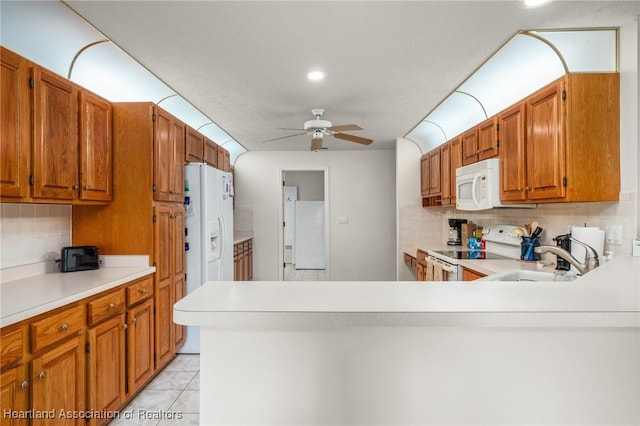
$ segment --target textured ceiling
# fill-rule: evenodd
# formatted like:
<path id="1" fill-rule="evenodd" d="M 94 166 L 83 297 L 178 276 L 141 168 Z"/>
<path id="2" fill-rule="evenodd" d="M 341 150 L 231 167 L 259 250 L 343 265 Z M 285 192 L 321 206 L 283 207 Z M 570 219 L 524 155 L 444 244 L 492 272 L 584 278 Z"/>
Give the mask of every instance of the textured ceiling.
<path id="1" fill-rule="evenodd" d="M 352 134 L 373 139 L 374 143 L 367 147 L 328 137 L 324 144 L 331 149 L 391 149 L 396 138 L 404 136 L 441 101 L 519 30 L 597 27 L 616 27 L 632 21 L 640 14 L 640 1 L 556 1 L 546 6 L 533 9 L 524 9 L 518 1 L 282 1 L 121 1 L 66 1 L 70 7 L 199 109 L 249 150 L 279 149 L 284 150 L 309 149 L 310 136 L 301 136 L 268 143 L 261 141 L 294 133 L 277 128 L 301 128 L 305 120 L 312 119 L 311 108 L 325 108 L 324 118 L 335 125 L 356 123 L 365 129 Z M 308 71 L 322 69 L 327 75 L 323 82 L 311 82 L 305 78 Z"/>

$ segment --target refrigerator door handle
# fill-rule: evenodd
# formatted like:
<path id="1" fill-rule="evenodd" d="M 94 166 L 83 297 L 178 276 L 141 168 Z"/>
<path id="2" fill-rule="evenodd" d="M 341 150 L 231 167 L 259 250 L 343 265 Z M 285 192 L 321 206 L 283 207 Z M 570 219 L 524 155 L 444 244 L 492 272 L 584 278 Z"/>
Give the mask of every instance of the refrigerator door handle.
<path id="1" fill-rule="evenodd" d="M 224 221 L 222 217 L 220 216 L 219 215 L 217 219 L 218 221 L 221 237 L 221 244 L 220 257 L 219 257 L 221 265 L 222 265 L 225 257 L 225 252 L 224 248 L 226 247 L 226 238 L 227 240 L 226 230 L 224 226 Z"/>

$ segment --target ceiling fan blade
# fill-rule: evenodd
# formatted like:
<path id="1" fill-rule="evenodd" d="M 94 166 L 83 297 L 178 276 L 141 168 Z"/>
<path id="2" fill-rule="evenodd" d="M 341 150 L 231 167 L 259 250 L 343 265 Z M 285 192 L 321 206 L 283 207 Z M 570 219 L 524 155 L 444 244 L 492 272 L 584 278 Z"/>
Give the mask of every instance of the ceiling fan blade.
<path id="1" fill-rule="evenodd" d="M 321 149 L 322 149 L 322 145 L 323 139 L 321 138 L 313 138 L 311 143 L 311 147 L 310 150 L 313 151 L 317 151 Z"/>
<path id="2" fill-rule="evenodd" d="M 359 143 L 364 145 L 368 145 L 372 143 L 374 141 L 373 140 L 356 136 L 347 134 L 339 133 L 335 133 L 333 136 L 336 138 L 346 140 L 352 142 Z"/>
<path id="3" fill-rule="evenodd" d="M 262 143 L 274 141 L 292 137 L 304 135 L 308 134 L 308 132 L 303 132 L 305 133 L 301 133 L 290 135 L 280 137 L 266 140 L 262 141 Z"/>
<path id="4" fill-rule="evenodd" d="M 352 131 L 363 130 L 360 126 L 353 124 L 350 124 L 346 125 L 342 125 L 332 126 L 328 128 L 327 129 L 327 130 L 339 132 L 344 131 Z"/>

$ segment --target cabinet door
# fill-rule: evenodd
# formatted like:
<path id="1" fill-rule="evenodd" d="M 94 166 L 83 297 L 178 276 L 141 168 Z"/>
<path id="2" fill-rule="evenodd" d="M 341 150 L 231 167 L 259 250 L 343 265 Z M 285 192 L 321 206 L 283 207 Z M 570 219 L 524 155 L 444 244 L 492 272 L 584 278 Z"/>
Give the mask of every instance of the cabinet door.
<path id="1" fill-rule="evenodd" d="M 451 205 L 451 171 L 452 173 L 451 164 L 451 149 L 449 143 L 446 143 L 441 146 L 440 150 L 441 162 L 441 199 L 442 205 Z"/>
<path id="2" fill-rule="evenodd" d="M 125 365 L 126 361 L 125 354 L 125 316 L 122 314 L 88 330 L 87 384 L 88 404 L 88 409 L 97 411 L 106 410 L 117 410 L 125 400 Z"/>
<path id="3" fill-rule="evenodd" d="M 565 143 L 563 123 L 563 106 L 562 102 L 563 82 L 557 82 L 526 100 L 527 128 L 526 155 L 527 165 L 528 198 L 533 200 L 537 199 L 560 198 L 565 197 L 565 187 L 563 183 L 565 176 Z"/>
<path id="4" fill-rule="evenodd" d="M 134 393 L 143 386 L 154 373 L 154 326 L 153 303 L 153 299 L 149 299 L 128 311 L 127 318 L 127 394 L 130 395 Z"/>
<path id="5" fill-rule="evenodd" d="M 34 67 L 33 72 L 34 85 L 33 92 L 33 181 L 33 197 L 71 200 L 77 198 L 79 186 L 78 173 L 78 91 L 76 86 L 67 80 L 39 67 Z"/>
<path id="6" fill-rule="evenodd" d="M 422 197 L 427 197 L 429 194 L 429 158 L 428 154 L 424 154 L 421 158 L 421 193 Z"/>
<path id="7" fill-rule="evenodd" d="M 482 160 L 498 156 L 499 151 L 498 142 L 498 134 L 497 117 L 492 117 L 477 126 L 477 134 L 478 160 Z"/>
<path id="8" fill-rule="evenodd" d="M 176 247 L 172 241 L 173 211 L 173 206 L 160 205 L 154 207 L 156 221 L 154 232 L 154 252 L 156 269 L 154 294 L 155 304 L 155 315 L 154 319 L 155 333 L 155 369 L 159 368 L 168 362 L 172 358 L 173 338 L 173 325 L 171 319 L 173 292 L 173 280 L 174 276 L 171 268 L 172 254 Z"/>
<path id="9" fill-rule="evenodd" d="M 62 408 L 66 412 L 79 412 L 85 410 L 85 362 L 84 333 L 73 338 L 32 360 L 32 409 L 38 412 L 54 410 L 57 416 Z M 55 425 L 85 425 L 85 419 L 66 418 L 57 420 Z M 45 426 L 51 424 L 51 419 L 32 419 L 32 426 Z"/>
<path id="10" fill-rule="evenodd" d="M 217 160 L 218 152 L 218 147 L 216 143 L 210 140 L 205 138 L 204 157 L 205 162 L 216 169 L 218 164 Z"/>
<path id="11" fill-rule="evenodd" d="M 112 197 L 113 164 L 112 131 L 112 108 L 109 102 L 85 90 L 80 90 L 80 200 L 110 201 Z"/>
<path id="12" fill-rule="evenodd" d="M 504 201 L 521 201 L 526 199 L 526 167 L 525 144 L 525 105 L 521 103 L 503 112 L 499 115 L 500 137 L 501 148 L 500 153 L 500 183 L 501 191 L 500 198 Z"/>
<path id="13" fill-rule="evenodd" d="M 185 154 L 185 158 L 184 156 L 186 162 L 202 162 L 204 159 L 204 136 L 196 130 L 190 127 L 186 127 Z"/>
<path id="14" fill-rule="evenodd" d="M 29 71 L 26 59 L 0 46 L 0 190 L 0 196 L 5 197 L 16 197 L 14 201 L 18 202 L 29 195 L 28 179 L 30 171 L 30 149 L 31 145 L 29 107 Z"/>
<path id="15" fill-rule="evenodd" d="M 172 144 L 171 146 L 172 150 L 170 176 L 170 194 L 171 196 L 169 201 L 173 201 L 182 203 L 184 200 L 184 167 L 185 147 L 186 125 L 180 121 L 174 118 L 172 125 L 172 134 L 171 132 Z"/>
<path id="16" fill-rule="evenodd" d="M 184 238 L 184 210 L 182 206 L 173 208 L 173 224 L 172 241 L 174 242 L 172 255 L 173 273 L 173 297 L 171 303 L 170 315 L 173 326 L 173 352 L 175 353 L 184 344 L 185 334 L 185 326 L 173 323 L 173 306 L 176 302 L 184 297 L 186 291 L 185 287 Z"/>
<path id="17" fill-rule="evenodd" d="M 455 206 L 456 202 L 457 193 L 456 180 L 456 170 L 463 165 L 462 150 L 462 145 L 461 138 L 456 138 L 450 142 L 451 172 L 450 178 L 451 180 L 451 199 L 450 204 Z"/>
<path id="18" fill-rule="evenodd" d="M 461 136 L 463 157 L 463 165 L 466 165 L 474 163 L 478 161 L 478 139 L 477 128 L 474 128 L 468 131 Z"/>
<path id="19" fill-rule="evenodd" d="M 441 160 L 440 149 L 435 149 L 429 153 L 429 194 L 432 195 L 441 193 Z"/>
<path id="20" fill-rule="evenodd" d="M 173 128 L 173 117 L 162 109 L 156 108 L 154 127 L 154 200 L 161 201 L 172 201 L 171 173 L 173 169 L 173 156 L 174 154 L 172 134 Z"/>
<path id="21" fill-rule="evenodd" d="M 12 416 L 4 413 L 9 410 L 17 415 L 25 412 L 28 408 L 28 400 L 29 384 L 27 380 L 27 369 L 25 364 L 0 373 L 1 380 L 0 399 L 2 410 L 3 411 L 0 422 L 4 426 L 20 426 L 27 425 L 27 419 L 12 418 Z"/>

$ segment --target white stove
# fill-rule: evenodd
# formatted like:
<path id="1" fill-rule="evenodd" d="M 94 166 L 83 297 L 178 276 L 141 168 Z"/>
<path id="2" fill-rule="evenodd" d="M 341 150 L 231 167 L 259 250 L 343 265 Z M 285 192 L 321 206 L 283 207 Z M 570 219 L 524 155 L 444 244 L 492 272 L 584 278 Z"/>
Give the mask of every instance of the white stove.
<path id="1" fill-rule="evenodd" d="M 459 263 L 460 260 L 498 260 L 519 259 L 521 250 L 521 236 L 528 236 L 526 230 L 522 226 L 501 224 L 483 228 L 483 239 L 486 241 L 485 250 L 469 250 L 465 247 L 443 251 L 430 251 L 427 261 L 442 266 L 444 273 L 443 279 L 446 281 L 458 281 L 462 278 Z"/>

